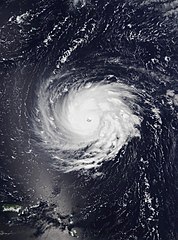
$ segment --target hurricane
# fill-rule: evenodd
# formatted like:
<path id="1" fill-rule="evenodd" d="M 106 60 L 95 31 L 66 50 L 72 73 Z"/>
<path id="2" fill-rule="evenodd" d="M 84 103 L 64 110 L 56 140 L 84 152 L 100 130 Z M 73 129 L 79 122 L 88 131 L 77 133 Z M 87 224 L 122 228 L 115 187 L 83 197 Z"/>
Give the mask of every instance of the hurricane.
<path id="1" fill-rule="evenodd" d="M 67 240 L 71 239 L 88 240 L 178 240 L 178 235 L 178 146 L 178 33 L 177 29 L 178 17 L 178 1 L 148 0 L 30 0 L 3 0 L 0 5 L 0 165 L 0 240 L 31 240 L 58 239 Z"/>
<path id="2" fill-rule="evenodd" d="M 100 165 L 103 161 L 114 158 L 122 147 L 134 137 L 139 137 L 139 132 L 140 118 L 135 113 L 133 107 L 136 97 L 137 90 L 118 81 L 105 83 L 104 80 L 99 82 L 91 82 L 83 80 L 79 82 L 75 81 L 71 84 L 70 80 L 74 77 L 69 73 L 66 75 L 59 75 L 42 83 L 38 92 L 36 112 L 34 119 L 34 126 L 36 134 L 40 137 L 42 144 L 46 151 L 50 152 L 58 165 L 62 163 L 66 166 L 66 171 L 95 168 Z M 68 83 L 61 82 L 64 78 L 68 79 Z"/>

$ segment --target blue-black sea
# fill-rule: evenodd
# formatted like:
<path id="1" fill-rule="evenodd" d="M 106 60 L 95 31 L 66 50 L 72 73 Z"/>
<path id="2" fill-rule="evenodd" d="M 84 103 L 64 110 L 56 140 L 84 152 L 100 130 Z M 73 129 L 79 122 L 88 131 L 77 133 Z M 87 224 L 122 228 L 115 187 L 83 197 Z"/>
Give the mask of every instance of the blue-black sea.
<path id="1" fill-rule="evenodd" d="M 178 86 L 178 0 L 23 0 L 0 0 L 0 240 L 70 240 L 74 239 L 85 240 L 178 240 Z"/>

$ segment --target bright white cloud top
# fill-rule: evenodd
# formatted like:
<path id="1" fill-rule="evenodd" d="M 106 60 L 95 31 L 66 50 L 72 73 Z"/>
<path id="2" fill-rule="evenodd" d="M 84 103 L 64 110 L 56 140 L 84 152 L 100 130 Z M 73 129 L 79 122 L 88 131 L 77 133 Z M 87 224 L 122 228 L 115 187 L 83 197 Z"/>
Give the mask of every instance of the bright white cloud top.
<path id="1" fill-rule="evenodd" d="M 134 102 L 136 98 L 136 91 L 132 88 L 119 82 L 111 83 L 89 83 L 81 84 L 73 83 L 67 86 L 60 85 L 60 80 L 54 79 L 42 84 L 38 92 L 38 98 L 34 124 L 35 131 L 41 140 L 40 144 L 49 152 L 59 166 L 65 171 L 81 170 L 82 169 L 86 170 L 100 166 L 102 162 L 113 159 L 121 148 L 127 144 L 132 138 L 139 135 L 138 127 L 140 124 L 140 118 L 134 112 L 132 108 Z"/>

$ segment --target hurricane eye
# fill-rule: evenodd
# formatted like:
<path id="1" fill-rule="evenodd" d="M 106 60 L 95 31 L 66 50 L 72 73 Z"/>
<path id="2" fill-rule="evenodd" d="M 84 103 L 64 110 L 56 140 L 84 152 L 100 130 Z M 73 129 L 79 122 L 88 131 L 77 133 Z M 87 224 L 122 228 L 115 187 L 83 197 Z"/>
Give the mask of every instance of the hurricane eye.
<path id="1" fill-rule="evenodd" d="M 87 119 L 87 122 L 91 122 L 92 120 L 89 116 Z"/>

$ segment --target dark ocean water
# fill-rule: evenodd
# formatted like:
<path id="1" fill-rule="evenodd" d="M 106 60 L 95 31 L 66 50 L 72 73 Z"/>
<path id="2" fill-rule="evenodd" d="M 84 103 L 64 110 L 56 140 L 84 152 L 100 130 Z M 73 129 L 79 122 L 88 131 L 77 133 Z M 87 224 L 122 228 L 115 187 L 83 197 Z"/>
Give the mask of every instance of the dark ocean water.
<path id="1" fill-rule="evenodd" d="M 0 155 L 0 239 L 4 240 L 43 239 L 65 240 L 77 238 L 87 240 L 178 240 L 178 211 L 177 207 L 178 197 L 177 189 L 178 185 L 177 171 L 178 163 L 178 14 L 178 1 L 151 0 L 143 1 L 125 1 L 119 0 L 102 1 L 36 0 L 0 0 L 0 134 L 1 138 Z M 36 128 L 37 120 L 42 118 L 38 110 L 40 92 L 44 89 L 45 83 L 50 83 L 44 92 L 47 96 L 50 91 L 63 92 L 67 86 L 71 93 L 73 86 L 78 87 L 87 82 L 109 84 L 116 83 L 118 79 L 123 85 L 128 87 L 126 94 L 131 87 L 137 90 L 137 98 L 129 104 L 126 96 L 125 101 L 128 105 L 141 120 L 138 129 L 141 137 L 133 136 L 118 152 L 110 161 L 105 161 L 96 168 L 65 172 L 66 162 L 61 164 L 53 159 L 51 154 L 58 153 L 59 149 L 53 146 L 53 138 L 44 149 L 41 144 L 43 139 L 35 132 L 43 130 L 43 124 Z M 80 157 L 81 152 L 75 151 L 72 156 Z M 71 150 L 64 154 L 70 159 Z"/>

